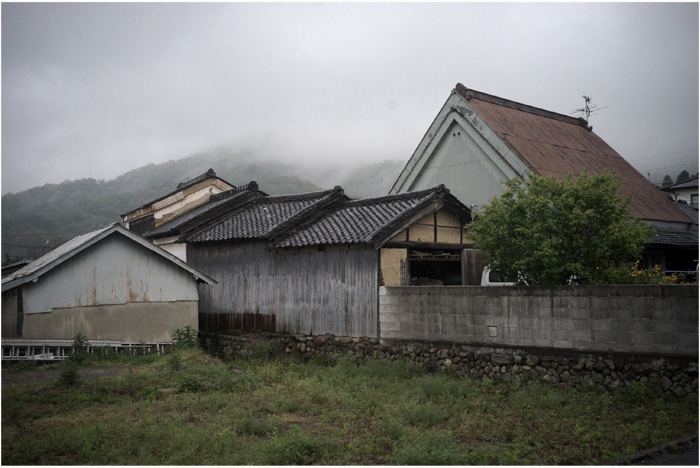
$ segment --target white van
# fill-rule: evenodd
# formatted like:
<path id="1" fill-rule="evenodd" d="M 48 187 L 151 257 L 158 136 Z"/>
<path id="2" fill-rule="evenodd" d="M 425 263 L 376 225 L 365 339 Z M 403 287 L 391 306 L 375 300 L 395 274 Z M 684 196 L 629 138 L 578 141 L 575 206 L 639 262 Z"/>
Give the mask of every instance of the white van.
<path id="1" fill-rule="evenodd" d="M 505 278 L 500 275 L 498 271 L 492 271 L 487 265 L 482 272 L 481 282 L 481 286 L 512 286 L 517 283 L 509 278 Z"/>

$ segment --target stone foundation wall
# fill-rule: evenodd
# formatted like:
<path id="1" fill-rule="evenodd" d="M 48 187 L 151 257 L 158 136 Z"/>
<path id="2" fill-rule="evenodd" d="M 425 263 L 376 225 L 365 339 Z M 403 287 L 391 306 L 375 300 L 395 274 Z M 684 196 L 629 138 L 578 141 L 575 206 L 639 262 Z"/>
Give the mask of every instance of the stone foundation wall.
<path id="1" fill-rule="evenodd" d="M 447 372 L 468 378 L 481 379 L 487 378 L 518 385 L 528 385 L 538 382 L 559 386 L 568 386 L 580 389 L 590 386 L 605 390 L 612 390 L 638 382 L 663 395 L 698 394 L 698 371 L 697 358 L 670 358 L 654 356 L 605 353 L 585 353 L 552 349 L 524 348 L 497 348 L 431 343 L 405 343 L 383 344 L 377 339 L 365 337 L 355 338 L 327 335 L 319 336 L 287 335 L 267 333 L 200 333 L 200 339 L 207 341 L 224 357 L 250 357 L 261 342 L 271 343 L 276 352 L 307 359 L 317 356 L 326 356 L 331 359 L 346 358 L 359 362 L 374 359 L 396 363 L 413 363 L 424 369 Z"/>

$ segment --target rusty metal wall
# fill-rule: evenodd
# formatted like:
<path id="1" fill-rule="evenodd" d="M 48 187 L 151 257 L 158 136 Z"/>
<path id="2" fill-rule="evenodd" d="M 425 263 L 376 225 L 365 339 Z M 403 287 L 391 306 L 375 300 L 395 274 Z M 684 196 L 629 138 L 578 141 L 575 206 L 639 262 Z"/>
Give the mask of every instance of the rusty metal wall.
<path id="1" fill-rule="evenodd" d="M 220 281 L 216 286 L 200 287 L 200 329 L 218 330 L 233 329 L 255 329 L 288 333 L 331 334 L 342 336 L 377 336 L 378 270 L 378 252 L 371 247 L 352 247 L 328 248 L 324 251 L 311 251 L 280 253 L 266 251 L 266 242 L 228 243 L 188 244 L 188 263 Z"/>
<path id="2" fill-rule="evenodd" d="M 122 236 L 109 236 L 93 246 L 71 258 L 49 272 L 41 276 L 36 283 L 28 283 L 22 286 L 25 314 L 48 312 L 55 308 L 64 308 L 145 302 L 197 301 L 198 294 L 194 279 L 185 271 L 163 258 Z"/>

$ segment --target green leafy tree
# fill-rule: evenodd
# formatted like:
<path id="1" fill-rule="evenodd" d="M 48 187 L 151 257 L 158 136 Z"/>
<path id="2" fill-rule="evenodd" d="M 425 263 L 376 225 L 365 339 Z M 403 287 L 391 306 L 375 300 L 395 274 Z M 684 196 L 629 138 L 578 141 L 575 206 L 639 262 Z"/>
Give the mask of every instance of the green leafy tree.
<path id="1" fill-rule="evenodd" d="M 666 187 L 673 184 L 673 181 L 669 175 L 665 175 L 663 179 L 662 186 L 665 187 Z"/>
<path id="2" fill-rule="evenodd" d="M 677 176 L 676 183 L 684 182 L 690 179 L 690 175 L 687 170 L 684 170 Z"/>
<path id="3" fill-rule="evenodd" d="M 630 217 L 628 210 L 631 198 L 619 194 L 620 183 L 617 177 L 608 171 L 598 175 L 590 175 L 585 171 L 575 178 L 570 172 L 564 179 L 531 175 L 526 180 L 512 179 L 506 181 L 507 190 L 501 195 L 485 205 L 470 228 L 471 236 L 486 255 L 493 269 L 531 285 L 599 284 L 612 282 L 613 267 L 637 258 L 653 231 L 645 222 Z"/>

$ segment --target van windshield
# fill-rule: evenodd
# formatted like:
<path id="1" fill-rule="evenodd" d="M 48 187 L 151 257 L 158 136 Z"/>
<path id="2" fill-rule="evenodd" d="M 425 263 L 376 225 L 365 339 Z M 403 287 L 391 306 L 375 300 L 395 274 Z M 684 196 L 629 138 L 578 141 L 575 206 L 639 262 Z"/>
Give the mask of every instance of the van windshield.
<path id="1" fill-rule="evenodd" d="M 495 283 L 510 282 L 514 283 L 518 280 L 512 279 L 496 271 L 491 270 L 489 274 L 489 282 L 491 283 Z"/>

